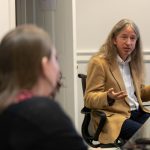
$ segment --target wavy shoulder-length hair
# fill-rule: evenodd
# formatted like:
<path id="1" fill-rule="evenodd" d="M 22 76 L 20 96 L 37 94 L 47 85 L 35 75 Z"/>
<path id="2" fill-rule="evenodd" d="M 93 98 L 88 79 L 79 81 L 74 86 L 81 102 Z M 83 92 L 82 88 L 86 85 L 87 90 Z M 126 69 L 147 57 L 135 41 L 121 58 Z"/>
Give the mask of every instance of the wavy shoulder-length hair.
<path id="1" fill-rule="evenodd" d="M 131 63 L 133 67 L 133 68 L 138 74 L 140 80 L 143 81 L 144 70 L 143 59 L 142 52 L 141 39 L 139 30 L 137 26 L 132 20 L 126 19 L 122 19 L 113 27 L 107 38 L 105 43 L 101 46 L 98 53 L 96 54 L 101 55 L 104 57 L 109 61 L 112 61 L 116 59 L 117 54 L 117 50 L 116 46 L 115 46 L 113 41 L 116 37 L 125 27 L 129 26 L 133 29 L 136 34 L 137 38 L 135 49 L 131 54 Z"/>

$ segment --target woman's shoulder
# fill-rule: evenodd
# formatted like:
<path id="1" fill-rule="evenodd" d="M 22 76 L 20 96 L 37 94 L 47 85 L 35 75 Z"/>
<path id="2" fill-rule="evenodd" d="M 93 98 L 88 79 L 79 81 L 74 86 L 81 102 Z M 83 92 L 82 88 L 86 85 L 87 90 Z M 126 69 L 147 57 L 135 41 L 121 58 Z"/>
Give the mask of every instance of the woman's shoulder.
<path id="1" fill-rule="evenodd" d="M 5 130 L 10 131 L 15 129 L 15 135 L 17 135 L 19 140 L 23 141 L 24 144 L 28 143 L 28 138 L 24 139 L 24 137 L 31 137 L 33 138 L 29 138 L 29 144 L 33 145 L 33 141 L 39 141 L 39 139 L 46 139 L 46 141 L 43 140 L 39 143 L 37 142 L 36 145 L 43 145 L 46 143 L 48 148 L 52 149 L 60 146 L 59 145 L 64 148 L 64 149 L 68 147 L 69 144 L 73 144 L 73 148 L 74 147 L 76 146 L 80 148 L 74 148 L 79 150 L 82 146 L 85 150 L 87 148 L 86 147 L 82 141 L 81 137 L 77 133 L 71 120 L 65 113 L 61 108 L 57 102 L 51 98 L 43 97 L 34 97 L 32 98 L 20 103 L 12 105 L 11 106 L 7 108 L 3 114 L 3 118 L 0 117 L 0 127 L 4 127 L 5 124 Z M 58 145 L 55 144 L 58 143 L 62 143 Z M 51 139 L 57 139 L 57 141 Z M 71 143 L 70 141 L 71 138 Z"/>
<path id="2" fill-rule="evenodd" d="M 17 104 L 14 104 L 9 107 L 8 108 L 7 110 L 16 113 L 14 112 L 19 112 L 17 113 L 22 112 L 31 113 L 35 111 L 41 111 L 45 112 L 43 111 L 47 110 L 51 111 L 56 110 L 61 110 L 61 108 L 58 103 L 57 103 L 55 99 L 47 97 L 33 97 Z"/>
<path id="3" fill-rule="evenodd" d="M 1 115 L 5 118 L 9 119 L 9 121 L 14 122 L 15 122 L 15 119 L 12 120 L 11 118 L 17 118 L 18 122 L 20 120 L 25 120 L 29 123 L 30 123 L 38 125 L 44 124 L 48 127 L 49 126 L 53 126 L 55 124 L 59 124 L 59 123 L 71 125 L 72 124 L 70 119 L 68 116 L 61 107 L 53 98 L 41 97 L 34 97 L 22 102 L 9 106 Z"/>
<path id="4" fill-rule="evenodd" d="M 31 118 L 38 117 L 37 115 L 40 114 L 41 116 L 50 115 L 54 113 L 54 112 L 56 113 L 60 113 L 58 114 L 64 115 L 64 113 L 62 109 L 59 105 L 53 98 L 43 97 L 33 97 L 31 98 L 19 103 L 10 105 L 9 107 L 5 109 L 1 115 L 6 116 L 13 116 L 11 115 L 15 116 Z"/>

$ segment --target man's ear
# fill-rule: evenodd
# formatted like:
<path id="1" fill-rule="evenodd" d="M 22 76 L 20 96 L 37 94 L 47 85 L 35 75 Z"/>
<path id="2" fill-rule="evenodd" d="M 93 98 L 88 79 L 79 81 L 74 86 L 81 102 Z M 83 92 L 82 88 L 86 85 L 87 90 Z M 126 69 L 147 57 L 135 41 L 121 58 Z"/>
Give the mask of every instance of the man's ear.
<path id="1" fill-rule="evenodd" d="M 49 59 L 47 57 L 43 57 L 41 62 L 42 72 L 44 76 L 47 76 L 50 66 L 49 68 Z"/>

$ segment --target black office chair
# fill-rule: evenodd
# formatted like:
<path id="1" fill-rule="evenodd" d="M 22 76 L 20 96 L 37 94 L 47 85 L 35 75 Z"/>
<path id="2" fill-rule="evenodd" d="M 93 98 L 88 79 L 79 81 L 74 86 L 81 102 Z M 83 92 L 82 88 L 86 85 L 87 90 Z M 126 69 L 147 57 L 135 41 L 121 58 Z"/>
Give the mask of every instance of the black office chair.
<path id="1" fill-rule="evenodd" d="M 104 148 L 119 147 L 123 145 L 122 140 L 118 140 L 114 143 L 105 144 L 99 143 L 97 145 L 99 135 L 102 130 L 103 127 L 106 121 L 106 114 L 104 112 L 100 111 L 93 110 L 88 108 L 84 106 L 81 111 L 82 114 L 84 114 L 84 117 L 81 129 L 82 134 L 83 138 L 89 146 L 96 148 L 99 147 Z M 94 135 L 92 137 L 89 133 L 88 128 L 90 121 L 91 117 L 91 113 L 95 113 L 96 114 L 100 117 L 100 121 L 97 129 Z M 86 77 L 88 77 L 84 74 L 78 74 L 78 76 L 81 80 L 82 84 L 83 95 L 85 94 L 86 84 Z"/>

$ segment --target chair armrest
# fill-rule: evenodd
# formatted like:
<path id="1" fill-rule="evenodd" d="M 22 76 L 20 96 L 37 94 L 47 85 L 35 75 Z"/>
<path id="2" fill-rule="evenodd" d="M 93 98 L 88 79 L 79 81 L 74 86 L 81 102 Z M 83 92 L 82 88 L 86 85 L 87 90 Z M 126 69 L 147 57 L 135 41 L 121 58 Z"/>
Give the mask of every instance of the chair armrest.
<path id="1" fill-rule="evenodd" d="M 86 139 L 93 140 L 97 141 L 100 133 L 101 132 L 106 120 L 106 114 L 102 111 L 97 110 L 93 110 L 89 108 L 85 107 L 83 107 L 81 111 L 81 113 L 85 115 L 84 120 L 82 126 L 82 134 L 85 140 Z M 99 116 L 100 119 L 98 127 L 94 135 L 95 136 L 91 136 L 88 131 L 88 127 L 90 122 L 91 117 L 91 113 L 95 113 L 98 117 Z"/>
<path id="2" fill-rule="evenodd" d="M 102 111 L 98 110 L 92 110 L 92 112 L 99 116 L 103 118 L 106 118 L 106 114 Z"/>
<path id="3" fill-rule="evenodd" d="M 101 132 L 104 125 L 106 121 L 106 115 L 103 111 L 93 110 L 92 112 L 96 114 L 96 115 L 100 117 L 100 121 L 99 122 L 98 127 L 94 135 L 94 136 L 93 140 L 98 141 L 98 139 L 100 132 Z"/>

